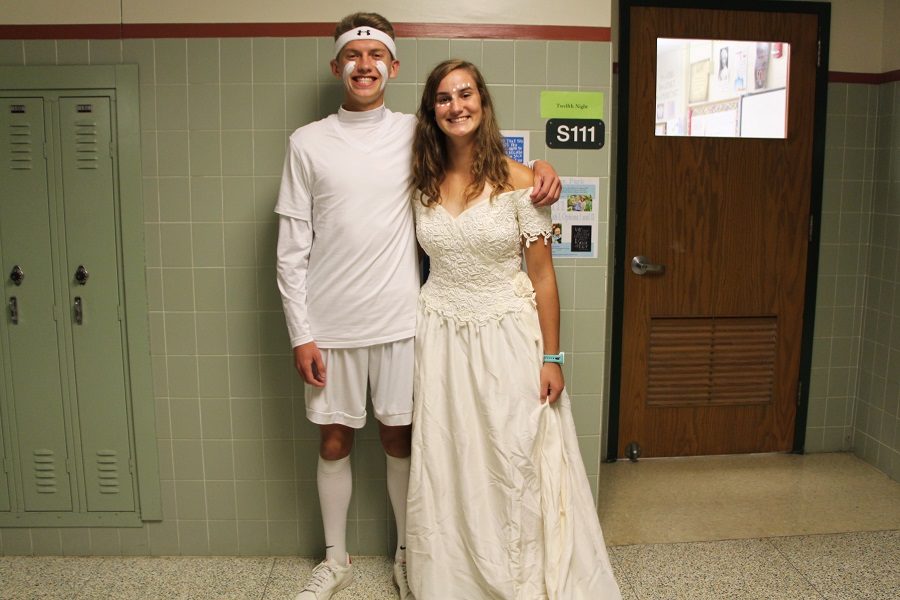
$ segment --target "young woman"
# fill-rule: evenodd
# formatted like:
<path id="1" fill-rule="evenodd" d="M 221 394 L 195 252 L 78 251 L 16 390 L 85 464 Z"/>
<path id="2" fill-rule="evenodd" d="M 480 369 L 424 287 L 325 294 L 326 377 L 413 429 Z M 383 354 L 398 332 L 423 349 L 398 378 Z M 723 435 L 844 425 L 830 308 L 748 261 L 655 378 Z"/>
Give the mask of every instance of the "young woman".
<path id="1" fill-rule="evenodd" d="M 534 208 L 528 196 L 533 174 L 528 169 L 506 158 L 488 89 L 474 64 L 452 59 L 437 66 L 427 80 L 417 117 L 413 165 L 413 197 L 418 241 L 430 258 L 431 271 L 419 297 L 415 355 L 413 447 L 407 518 L 407 556 L 410 586 L 417 600 L 548 599 L 595 600 L 619 598 L 581 458 L 564 385 L 559 344 L 559 304 L 549 241 L 552 232 L 549 208 Z M 524 252 L 527 274 L 520 269 Z"/>

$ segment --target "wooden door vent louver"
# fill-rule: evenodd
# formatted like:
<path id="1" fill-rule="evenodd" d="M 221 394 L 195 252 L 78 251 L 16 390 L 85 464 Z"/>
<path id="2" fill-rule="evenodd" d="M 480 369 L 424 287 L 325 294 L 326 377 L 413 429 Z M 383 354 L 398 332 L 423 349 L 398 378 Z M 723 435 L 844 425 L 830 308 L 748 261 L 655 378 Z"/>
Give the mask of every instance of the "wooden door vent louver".
<path id="1" fill-rule="evenodd" d="M 777 319 L 773 317 L 734 317 L 730 318 L 651 318 L 650 347 L 647 375 L 648 380 L 647 405 L 656 407 L 677 406 L 763 404 L 772 402 L 775 378 Z"/>

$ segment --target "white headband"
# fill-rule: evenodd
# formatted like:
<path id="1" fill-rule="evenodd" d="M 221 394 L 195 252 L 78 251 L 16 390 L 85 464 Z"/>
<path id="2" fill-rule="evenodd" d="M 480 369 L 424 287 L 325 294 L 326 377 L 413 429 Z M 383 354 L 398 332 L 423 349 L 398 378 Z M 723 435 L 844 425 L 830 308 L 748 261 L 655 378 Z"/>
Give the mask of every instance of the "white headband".
<path id="1" fill-rule="evenodd" d="M 354 40 L 361 39 L 370 39 L 382 42 L 388 49 L 391 53 L 394 59 L 397 60 L 397 53 L 394 41 L 389 35 L 375 28 L 363 26 L 348 31 L 339 36 L 335 42 L 334 47 L 334 55 L 336 59 L 342 48 L 348 43 Z"/>

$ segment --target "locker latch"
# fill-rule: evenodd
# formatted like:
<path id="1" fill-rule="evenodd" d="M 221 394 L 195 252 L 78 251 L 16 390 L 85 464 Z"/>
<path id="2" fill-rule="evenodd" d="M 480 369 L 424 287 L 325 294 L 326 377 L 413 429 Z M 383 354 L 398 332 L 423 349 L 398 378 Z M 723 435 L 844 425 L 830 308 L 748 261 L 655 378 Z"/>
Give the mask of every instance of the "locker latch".
<path id="1" fill-rule="evenodd" d="M 81 285 L 85 285 L 89 278 L 89 274 L 83 265 L 79 265 L 76 271 L 74 276 L 76 281 Z"/>
<path id="2" fill-rule="evenodd" d="M 23 271 L 19 265 L 15 265 L 10 273 L 10 280 L 17 286 L 21 285 L 25 275 Z"/>

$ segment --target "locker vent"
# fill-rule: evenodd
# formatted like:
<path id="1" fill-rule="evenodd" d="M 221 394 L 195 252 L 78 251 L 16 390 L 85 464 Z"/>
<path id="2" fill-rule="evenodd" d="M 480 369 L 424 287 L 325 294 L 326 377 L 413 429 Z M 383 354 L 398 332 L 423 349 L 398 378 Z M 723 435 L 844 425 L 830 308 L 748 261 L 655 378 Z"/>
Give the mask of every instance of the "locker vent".
<path id="1" fill-rule="evenodd" d="M 10 104 L 10 114 L 22 114 L 26 113 L 26 106 L 22 104 Z"/>
<path id="2" fill-rule="evenodd" d="M 764 404 L 772 402 L 774 393 L 777 328 L 777 319 L 773 317 L 738 317 L 734 318 L 651 318 L 651 325 L 647 388 L 647 405 L 657 407 Z"/>
<path id="3" fill-rule="evenodd" d="M 101 450 L 97 452 L 97 462 L 99 493 L 104 494 L 120 494 L 119 461 L 118 453 L 114 450 Z"/>
<path id="4" fill-rule="evenodd" d="M 99 153 L 98 155 L 97 127 L 95 121 L 80 120 L 75 123 L 76 168 L 81 169 L 96 170 L 98 167 Z"/>
<path id="5" fill-rule="evenodd" d="M 38 494 L 53 494 L 57 493 L 57 471 L 56 458 L 52 449 L 33 449 L 34 471 L 36 490 Z"/>
<path id="6" fill-rule="evenodd" d="M 9 164 L 11 169 L 16 170 L 31 170 L 33 166 L 33 135 L 30 124 L 11 124 L 9 131 Z"/>

